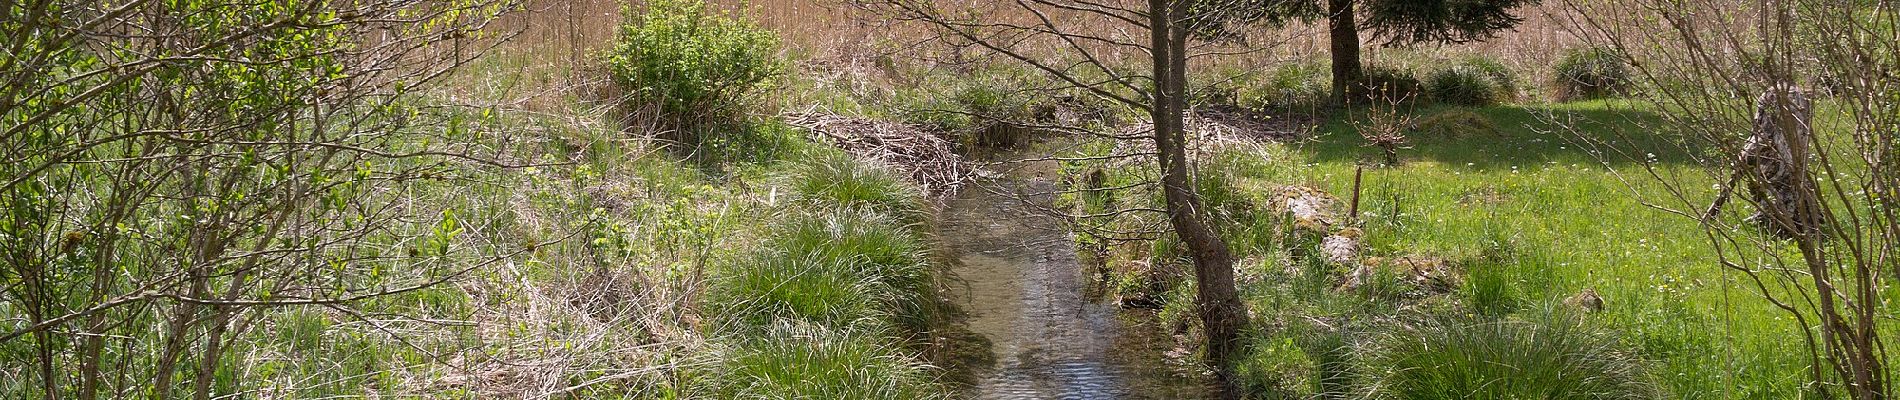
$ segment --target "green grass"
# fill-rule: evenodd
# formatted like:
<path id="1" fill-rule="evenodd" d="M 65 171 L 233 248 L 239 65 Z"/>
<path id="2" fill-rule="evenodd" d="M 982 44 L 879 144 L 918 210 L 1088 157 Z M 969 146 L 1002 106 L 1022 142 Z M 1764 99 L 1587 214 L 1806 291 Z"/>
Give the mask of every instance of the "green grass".
<path id="1" fill-rule="evenodd" d="M 1369 398 L 1420 400 L 1442 399 L 1651 400 L 1661 396 L 1638 357 L 1625 351 L 1616 336 L 1592 328 L 1584 320 L 1562 314 L 1546 314 L 1523 320 L 1480 320 L 1440 317 L 1418 322 L 1414 327 L 1385 334 L 1367 362 L 1369 371 L 1361 389 Z"/>
<path id="2" fill-rule="evenodd" d="M 917 363 L 883 339 L 850 332 L 796 324 L 774 325 L 766 334 L 739 340 L 729 349 L 711 357 L 718 371 L 707 384 L 716 398 L 741 399 L 926 399 L 945 398 L 948 391 L 932 382 L 936 371 Z"/>
<path id="3" fill-rule="evenodd" d="M 717 398 L 823 398 L 890 399 L 930 398 L 947 393 L 935 384 L 938 374 L 910 350 L 915 338 L 933 328 L 941 309 L 927 229 L 919 226 L 931 216 L 915 187 L 887 172 L 831 151 L 810 150 L 805 160 L 789 164 L 785 182 L 795 201 L 771 209 L 757 248 L 721 267 L 704 304 L 715 319 L 715 341 L 730 349 L 713 357 L 704 374 L 715 378 L 707 391 Z"/>
<path id="4" fill-rule="evenodd" d="M 1323 393 L 1330 349 L 1324 346 L 1283 346 L 1283 342 L 1311 343 L 1314 336 L 1345 335 L 1347 345 L 1364 346 L 1401 316 L 1444 314 L 1517 318 L 1528 311 L 1562 307 L 1562 300 L 1590 287 L 1603 296 L 1607 310 L 1589 316 L 1591 327 L 1616 336 L 1647 368 L 1668 398 L 1791 398 L 1801 395 L 1807 372 L 1805 350 L 1791 318 L 1754 294 L 1746 277 L 1721 269 L 1695 221 L 1652 208 L 1646 202 L 1669 203 L 1669 188 L 1649 175 L 1648 168 L 1678 184 L 1686 197 L 1704 203 L 1715 194 L 1697 158 L 1704 152 L 1669 134 L 1660 118 L 1625 102 L 1611 101 L 1464 108 L 1426 107 L 1413 111 L 1421 115 L 1455 114 L 1446 124 L 1467 130 L 1416 135 L 1396 168 L 1365 167 L 1359 208 L 1367 257 L 1427 256 L 1447 260 L 1460 280 L 1445 294 L 1374 278 L 1375 285 L 1348 292 L 1334 289 L 1351 268 L 1307 258 L 1317 237 L 1289 234 L 1291 224 L 1271 212 L 1235 212 L 1263 208 L 1282 185 L 1312 186 L 1350 201 L 1355 170 L 1379 156 L 1351 127 L 1357 110 L 1338 112 L 1306 142 L 1231 148 L 1204 158 L 1202 186 L 1239 258 L 1241 289 L 1262 328 L 1256 341 L 1270 346 L 1256 357 L 1284 362 L 1249 361 L 1291 387 L 1269 390 L 1293 395 Z M 1140 171 L 1116 171 L 1107 182 L 1136 180 Z M 1132 218 L 1109 223 L 1109 227 L 1134 228 Z M 1623 152 L 1598 152 L 1611 142 Z M 1091 168 L 1075 165 L 1064 170 L 1078 174 Z"/>
<path id="5" fill-rule="evenodd" d="M 1656 372 L 1668 392 L 1683 398 L 1780 398 L 1797 394 L 1806 363 L 1793 324 L 1746 288 L 1745 281 L 1720 269 L 1694 221 L 1649 208 L 1644 200 L 1664 201 L 1666 188 L 1643 172 L 1643 158 L 1662 175 L 1681 180 L 1691 198 L 1710 198 L 1709 182 L 1694 161 L 1695 149 L 1687 149 L 1666 133 L 1639 128 L 1658 125 L 1656 118 L 1618 103 L 1589 102 L 1539 106 L 1501 106 L 1472 109 L 1498 127 L 1497 134 L 1422 138 L 1400 155 L 1407 161 L 1397 168 L 1366 169 L 1361 206 L 1368 247 L 1373 255 L 1427 254 L 1468 262 L 1466 299 L 1487 313 L 1552 305 L 1585 288 L 1595 288 L 1606 300 L 1608 310 L 1595 320 L 1626 336 L 1642 357 L 1656 361 Z M 1305 184 L 1349 197 L 1356 163 L 1374 154 L 1343 120 L 1323 125 L 1317 142 L 1275 150 L 1279 161 L 1243 168 L 1240 186 L 1264 189 L 1278 183 Z M 1629 155 L 1592 153 L 1592 141 L 1614 141 L 1621 147 L 1641 150 Z"/>
<path id="6" fill-rule="evenodd" d="M 831 327 L 881 330 L 894 321 L 910 329 L 920 329 L 929 323 L 924 312 L 933 295 L 932 274 L 924 243 L 901 223 L 880 214 L 849 210 L 795 215 L 770 229 L 759 250 L 723 269 L 706 303 L 738 330 L 768 326 L 781 320 L 798 320 Z"/>
<path id="7" fill-rule="evenodd" d="M 922 193 L 913 185 L 905 181 L 891 170 L 871 166 L 834 151 L 813 151 L 789 170 L 788 186 L 796 199 L 811 207 L 828 208 L 861 209 L 893 215 L 908 223 L 924 223 L 928 220 Z"/>

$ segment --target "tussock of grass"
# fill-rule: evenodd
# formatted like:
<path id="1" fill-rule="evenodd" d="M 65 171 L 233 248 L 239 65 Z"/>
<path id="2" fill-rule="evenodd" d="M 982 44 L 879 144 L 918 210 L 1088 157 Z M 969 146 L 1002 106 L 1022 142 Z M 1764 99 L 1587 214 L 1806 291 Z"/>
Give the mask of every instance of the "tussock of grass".
<path id="1" fill-rule="evenodd" d="M 926 244 L 904 224 L 882 214 L 864 210 L 838 210 L 794 216 L 769 228 L 762 249 L 725 268 L 708 302 L 737 327 L 762 327 L 780 319 L 797 319 L 830 326 L 859 326 L 885 319 L 901 320 L 905 326 L 918 327 L 924 323 L 922 314 L 931 290 L 932 275 Z"/>
<path id="2" fill-rule="evenodd" d="M 884 340 L 859 333 L 830 329 L 804 324 L 787 323 L 775 325 L 764 335 L 739 340 L 732 348 L 713 357 L 717 362 L 717 371 L 709 385 L 718 398 L 745 399 L 942 399 L 947 391 L 933 383 L 933 371 L 929 367 L 913 362 L 898 349 L 886 345 Z"/>
<path id="3" fill-rule="evenodd" d="M 1552 83 L 1558 99 L 1564 101 L 1601 98 L 1620 94 L 1630 88 L 1633 73 L 1628 65 L 1624 62 L 1622 53 L 1613 49 L 1596 47 L 1570 49 L 1553 67 Z"/>
<path id="4" fill-rule="evenodd" d="M 844 270 L 866 281 L 892 319 L 902 327 L 920 331 L 929 323 L 928 312 L 932 308 L 933 272 L 929 263 L 929 248 L 926 242 L 912 231 L 912 227 L 885 215 L 859 210 L 845 210 L 820 215 L 796 218 L 776 228 L 765 246 L 786 257 L 808 259 Z"/>
<path id="5" fill-rule="evenodd" d="M 722 320 L 720 325 L 729 331 L 744 331 L 766 326 L 781 320 L 797 320 L 829 326 L 853 327 L 877 325 L 882 314 L 876 280 L 859 273 L 855 262 L 828 262 L 817 257 L 796 257 L 774 252 L 763 252 L 726 269 L 716 282 L 707 303 Z"/>
<path id="6" fill-rule="evenodd" d="M 1502 88 L 1482 71 L 1462 66 L 1453 67 L 1437 71 L 1431 74 L 1426 83 L 1428 91 L 1434 100 L 1447 104 L 1470 106 L 1479 106 L 1495 104 L 1502 100 Z"/>
<path id="7" fill-rule="evenodd" d="M 915 188 L 888 172 L 868 166 L 836 153 L 814 151 L 811 160 L 795 166 L 788 182 L 799 207 L 806 211 L 782 214 L 765 231 L 759 247 L 721 269 L 706 302 L 729 350 L 713 356 L 707 390 L 717 398 L 877 399 L 937 398 L 944 393 L 928 365 L 903 352 L 901 337 L 929 329 L 937 304 L 928 242 L 918 223 L 928 215 Z"/>
<path id="8" fill-rule="evenodd" d="M 1578 318 L 1563 314 L 1542 314 L 1527 320 L 1473 320 L 1456 317 L 1430 317 L 1411 328 L 1390 333 L 1368 361 L 1371 376 L 1365 390 L 1374 398 L 1427 400 L 1434 399 L 1660 399 L 1659 388 L 1650 380 L 1640 358 L 1622 348 L 1615 336 L 1591 328 Z"/>
<path id="9" fill-rule="evenodd" d="M 849 209 L 863 209 L 893 215 L 909 223 L 926 222 L 923 197 L 920 191 L 889 170 L 870 166 L 837 152 L 812 152 L 807 161 L 803 161 L 793 168 L 788 186 L 798 200 L 817 207 Z"/>

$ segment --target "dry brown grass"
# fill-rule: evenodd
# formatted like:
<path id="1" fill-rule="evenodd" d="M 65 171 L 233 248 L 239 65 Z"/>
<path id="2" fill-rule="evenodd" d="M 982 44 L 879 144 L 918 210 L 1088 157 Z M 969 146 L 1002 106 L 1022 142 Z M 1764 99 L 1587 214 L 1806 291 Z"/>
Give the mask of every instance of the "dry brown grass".
<path id="1" fill-rule="evenodd" d="M 966 52 L 950 52 L 945 45 L 931 40 L 933 32 L 918 25 L 892 21 L 839 0 L 711 0 L 725 9 L 741 12 L 781 35 L 786 55 L 822 69 L 861 68 L 881 59 L 920 60 L 930 65 L 948 61 L 986 63 L 986 59 L 969 56 Z M 621 20 L 621 0 L 531 0 L 525 12 L 514 14 L 497 24 L 502 29 L 519 29 L 521 35 L 498 52 L 519 59 L 512 68 L 536 76 L 565 76 L 562 87 L 599 83 L 580 78 L 594 68 L 597 52 L 608 47 Z M 1402 50 L 1384 47 L 1367 37 L 1365 57 L 1368 63 L 1425 66 L 1433 60 L 1479 54 L 1494 57 L 1521 74 L 1529 81 L 1542 81 L 1547 69 L 1566 49 L 1581 45 L 1585 40 L 1576 34 L 1577 11 L 1559 2 L 1547 2 L 1525 8 L 1520 14 L 1526 20 L 1514 30 L 1503 32 L 1491 40 L 1453 45 L 1424 45 Z M 1264 70 L 1280 64 L 1309 60 L 1324 60 L 1327 46 L 1323 23 L 1297 23 L 1250 33 L 1250 53 L 1195 61 L 1205 72 L 1218 65 L 1231 70 Z M 1027 18 L 1027 14 L 1000 0 L 961 0 L 956 3 L 975 7 L 988 18 Z M 1077 26 L 1112 26 L 1071 15 Z M 1629 16 L 1634 25 L 1641 13 L 1618 13 Z M 1593 9 L 1586 12 L 1603 13 L 1617 10 Z"/>

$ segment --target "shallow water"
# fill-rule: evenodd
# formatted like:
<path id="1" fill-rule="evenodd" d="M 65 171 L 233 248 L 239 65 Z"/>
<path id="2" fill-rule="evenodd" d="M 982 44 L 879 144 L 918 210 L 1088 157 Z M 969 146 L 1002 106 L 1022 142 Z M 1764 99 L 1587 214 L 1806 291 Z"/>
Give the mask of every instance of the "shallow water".
<path id="1" fill-rule="evenodd" d="M 1172 345 L 1172 339 L 1162 333 L 1150 311 L 1123 311 L 1108 302 L 1084 294 L 1089 284 L 1078 262 L 1071 234 L 1060 226 L 1060 220 L 1042 211 L 1051 205 L 1058 186 L 1051 181 L 1050 167 L 1029 167 L 1006 173 L 1001 177 L 966 188 L 948 205 L 943 222 L 943 236 L 961 261 L 954 272 L 964 282 L 956 296 L 968 318 L 969 329 L 989 340 L 995 362 L 993 366 L 975 366 L 976 385 L 970 393 L 978 399 L 1196 399 L 1208 397 L 1205 382 L 1183 368 L 1171 365 L 1163 355 Z"/>

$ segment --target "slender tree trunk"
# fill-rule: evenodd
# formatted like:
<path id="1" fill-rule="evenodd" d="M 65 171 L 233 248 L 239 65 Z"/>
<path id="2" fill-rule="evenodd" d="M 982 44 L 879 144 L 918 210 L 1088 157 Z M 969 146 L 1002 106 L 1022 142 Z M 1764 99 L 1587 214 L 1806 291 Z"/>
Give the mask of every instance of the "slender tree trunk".
<path id="1" fill-rule="evenodd" d="M 1327 7 L 1328 14 L 1332 80 L 1332 93 L 1334 100 L 1342 103 L 1355 92 L 1354 87 L 1364 79 L 1360 54 L 1360 41 L 1356 24 L 1355 0 L 1328 0 Z"/>
<path id="2" fill-rule="evenodd" d="M 1240 343 L 1240 333 L 1247 323 L 1247 316 L 1234 285 L 1232 257 L 1223 238 L 1203 220 L 1200 200 L 1194 189 L 1186 156 L 1184 126 L 1186 103 L 1186 46 L 1188 35 L 1187 29 L 1174 29 L 1173 23 L 1186 15 L 1186 3 L 1180 1 L 1150 0 L 1154 75 L 1156 84 L 1151 112 L 1154 123 L 1153 138 L 1156 144 L 1166 206 L 1172 226 L 1189 251 L 1194 264 L 1197 289 L 1196 304 L 1205 329 L 1207 360 L 1217 372 L 1224 398 L 1239 398 L 1239 393 L 1228 371 Z"/>

